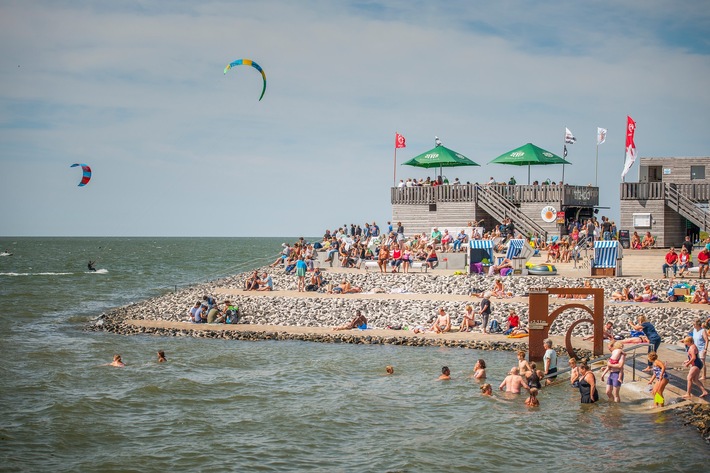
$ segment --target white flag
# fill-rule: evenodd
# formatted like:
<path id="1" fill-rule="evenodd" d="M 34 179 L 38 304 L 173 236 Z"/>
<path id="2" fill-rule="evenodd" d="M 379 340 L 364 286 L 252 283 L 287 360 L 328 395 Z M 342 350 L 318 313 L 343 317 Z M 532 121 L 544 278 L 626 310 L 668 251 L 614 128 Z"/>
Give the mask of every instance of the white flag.
<path id="1" fill-rule="evenodd" d="M 568 144 L 573 144 L 576 142 L 576 138 L 573 135 L 571 131 L 567 128 L 566 127 L 565 136 L 565 143 Z"/>
<path id="2" fill-rule="evenodd" d="M 607 129 L 598 127 L 597 136 L 597 145 L 602 144 L 605 142 L 607 133 Z"/>

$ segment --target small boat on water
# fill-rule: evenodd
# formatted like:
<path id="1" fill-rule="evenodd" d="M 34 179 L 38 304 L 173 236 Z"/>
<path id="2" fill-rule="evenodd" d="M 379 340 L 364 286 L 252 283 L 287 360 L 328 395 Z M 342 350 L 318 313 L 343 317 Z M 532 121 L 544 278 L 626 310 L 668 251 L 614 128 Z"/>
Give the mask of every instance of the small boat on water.
<path id="1" fill-rule="evenodd" d="M 13 256 L 13 253 L 11 253 L 7 251 L 2 251 L 4 252 L 0 253 L 0 256 Z"/>

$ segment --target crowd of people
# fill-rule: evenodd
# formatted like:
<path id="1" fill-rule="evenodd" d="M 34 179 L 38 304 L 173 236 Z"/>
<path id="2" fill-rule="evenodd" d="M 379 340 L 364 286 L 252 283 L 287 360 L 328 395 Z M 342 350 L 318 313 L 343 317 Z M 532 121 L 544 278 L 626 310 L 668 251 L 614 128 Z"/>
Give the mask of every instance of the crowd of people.
<path id="1" fill-rule="evenodd" d="M 668 278 L 672 270 L 673 277 L 687 277 L 694 272 L 693 254 L 694 246 L 689 236 L 685 236 L 685 240 L 681 245 L 681 249 L 678 253 L 675 247 L 671 246 L 664 257 L 664 261 L 661 267 L 664 278 Z M 697 255 L 697 275 L 698 279 L 706 279 L 710 262 L 710 237 L 702 247 Z"/>

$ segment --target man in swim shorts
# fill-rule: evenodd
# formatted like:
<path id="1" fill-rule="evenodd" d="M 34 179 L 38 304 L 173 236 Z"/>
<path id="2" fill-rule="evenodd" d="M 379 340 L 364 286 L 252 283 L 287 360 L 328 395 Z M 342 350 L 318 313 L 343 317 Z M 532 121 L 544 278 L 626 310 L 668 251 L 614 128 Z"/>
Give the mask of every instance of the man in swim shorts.
<path id="1" fill-rule="evenodd" d="M 451 328 L 450 316 L 445 312 L 443 308 L 439 308 L 439 314 L 436 319 L 430 330 L 437 333 L 442 333 L 449 332 Z"/>

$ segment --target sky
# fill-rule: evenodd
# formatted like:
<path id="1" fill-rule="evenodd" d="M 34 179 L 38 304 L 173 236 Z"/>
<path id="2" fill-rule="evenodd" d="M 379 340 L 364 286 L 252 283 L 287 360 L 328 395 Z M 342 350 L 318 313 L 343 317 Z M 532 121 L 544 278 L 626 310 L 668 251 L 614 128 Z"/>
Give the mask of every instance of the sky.
<path id="1" fill-rule="evenodd" d="M 705 0 L 684 2 L 652 0 L 561 2 L 514 0 L 437 2 L 413 0 L 364 1 L 286 0 L 228 1 L 0 1 L 0 236 L 313 236 L 342 224 L 390 221 L 396 131 L 406 137 L 407 148 L 397 150 L 397 178 L 434 176 L 433 172 L 400 164 L 434 146 L 434 137 L 482 166 L 445 169 L 445 176 L 472 182 L 527 180 L 527 169 L 488 163 L 500 154 L 530 142 L 561 155 L 566 127 L 578 138 L 568 149 L 565 183 L 581 185 L 599 183 L 601 214 L 618 219 L 627 114 L 637 122 L 635 142 L 640 157 L 710 156 L 710 11 Z M 266 72 L 267 90 L 260 102 L 262 80 L 257 70 L 242 65 L 222 74 L 227 63 L 240 58 L 254 59 Z M 560 181 L 561 166 L 532 167 L 531 179 Z M 73 163 L 88 163 L 94 171 L 90 184 L 78 188 L 81 172 Z M 606 143 L 596 147 L 597 126 L 609 129 Z M 638 162 L 626 177 L 626 182 L 638 181 Z"/>

